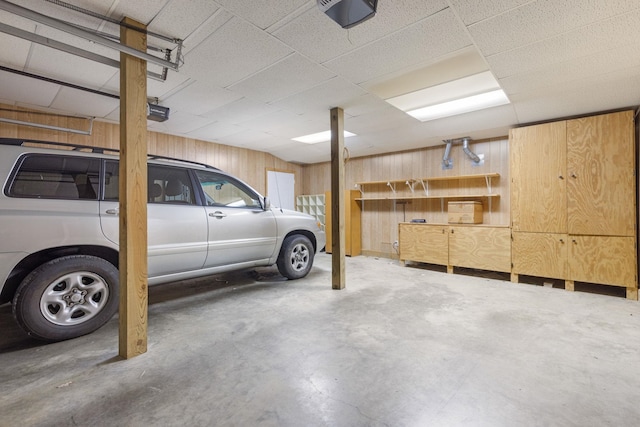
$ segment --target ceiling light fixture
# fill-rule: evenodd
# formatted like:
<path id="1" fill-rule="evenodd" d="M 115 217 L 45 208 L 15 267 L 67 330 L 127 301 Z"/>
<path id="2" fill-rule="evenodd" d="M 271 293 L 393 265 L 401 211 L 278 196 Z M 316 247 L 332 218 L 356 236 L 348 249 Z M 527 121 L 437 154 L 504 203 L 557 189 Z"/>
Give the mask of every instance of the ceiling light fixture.
<path id="1" fill-rule="evenodd" d="M 390 98 L 385 100 L 390 104 L 419 120 L 426 121 L 470 112 L 501 105 L 508 104 L 509 100 L 489 70 L 476 74 Z"/>
<path id="2" fill-rule="evenodd" d="M 308 144 L 313 144 L 327 141 L 331 140 L 331 130 L 321 132 L 307 135 L 294 138 L 292 140 Z M 356 136 L 356 134 L 349 132 L 345 130 L 344 135 L 345 138 L 349 137 Z"/>
<path id="3" fill-rule="evenodd" d="M 508 104 L 509 100 L 502 89 L 454 100 L 405 112 L 418 120 L 427 121 L 462 114 L 492 107 Z"/>

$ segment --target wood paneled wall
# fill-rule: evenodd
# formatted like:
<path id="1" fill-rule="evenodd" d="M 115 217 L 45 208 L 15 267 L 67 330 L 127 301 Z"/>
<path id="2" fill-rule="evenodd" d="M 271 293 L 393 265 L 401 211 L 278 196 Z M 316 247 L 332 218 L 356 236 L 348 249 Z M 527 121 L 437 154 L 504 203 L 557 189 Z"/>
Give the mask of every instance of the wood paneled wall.
<path id="1" fill-rule="evenodd" d="M 302 166 L 287 162 L 267 153 L 187 138 L 149 131 L 148 152 L 153 154 L 201 162 L 217 167 L 242 179 L 261 193 L 266 195 L 266 170 L 286 170 L 296 174 L 295 194 L 303 194 Z M 0 137 L 21 138 L 70 143 L 115 149 L 119 149 L 119 125 L 94 121 L 92 135 L 88 136 L 27 126 L 10 124 L 0 122 Z M 77 129 L 88 129 L 87 120 L 25 112 L 18 113 L 5 110 L 20 110 L 13 106 L 0 104 L 0 117 L 61 127 Z"/>
<path id="2" fill-rule="evenodd" d="M 487 200 L 483 200 L 485 212 L 483 220 L 484 224 L 508 226 L 510 221 L 508 136 L 472 142 L 468 146 L 475 154 L 484 154 L 484 164 L 479 166 L 472 165 L 472 161 L 463 153 L 461 144 L 453 144 L 450 157 L 453 161 L 453 169 L 443 170 L 441 166 L 445 145 L 416 150 L 351 159 L 346 164 L 345 176 L 347 189 L 355 189 L 358 182 L 413 179 L 432 177 L 464 175 L 497 172 L 501 177 L 492 179 L 492 192 L 499 194 L 500 198 L 492 198 L 490 213 Z M 443 210 L 440 198 L 427 200 L 413 200 L 403 203 L 386 200 L 376 201 L 364 201 L 362 207 L 362 253 L 394 257 L 397 253 L 392 243 L 398 240 L 398 223 L 408 221 L 415 218 L 424 218 L 429 223 L 446 223 L 446 199 Z M 303 173 L 303 194 L 321 194 L 330 189 L 330 162 L 304 166 Z M 486 193 L 484 180 L 474 180 L 472 181 L 449 181 L 432 188 L 429 194 L 453 194 Z M 415 192 L 423 190 L 417 183 Z"/>

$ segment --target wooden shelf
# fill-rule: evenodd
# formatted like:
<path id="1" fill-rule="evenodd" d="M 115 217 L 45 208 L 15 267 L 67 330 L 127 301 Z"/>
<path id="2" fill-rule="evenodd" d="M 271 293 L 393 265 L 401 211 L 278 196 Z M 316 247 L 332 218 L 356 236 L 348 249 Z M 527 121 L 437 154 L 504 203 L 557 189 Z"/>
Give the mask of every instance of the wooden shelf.
<path id="1" fill-rule="evenodd" d="M 392 196 L 388 197 L 366 197 L 356 198 L 355 200 L 359 201 L 376 200 L 407 200 L 438 199 L 467 199 L 490 198 L 498 198 L 501 196 L 498 194 L 482 194 L 468 195 L 454 195 L 432 196 L 400 196 L 396 197 Z"/>
<path id="2" fill-rule="evenodd" d="M 424 178 L 411 178 L 398 180 L 359 182 L 355 184 L 360 188 L 361 197 L 355 199 L 360 201 L 367 200 L 403 200 L 438 199 L 442 200 L 459 199 L 489 199 L 496 198 L 500 195 L 492 193 L 491 179 L 500 177 L 500 173 L 490 173 L 448 176 Z M 433 183 L 451 181 L 461 181 L 464 180 L 485 180 L 487 194 L 444 194 L 436 195 L 430 194 L 429 184 Z M 372 196 L 367 196 L 365 189 L 368 186 L 375 187 L 386 186 L 389 190 L 380 191 L 383 189 L 378 188 L 374 191 L 369 192 Z"/>

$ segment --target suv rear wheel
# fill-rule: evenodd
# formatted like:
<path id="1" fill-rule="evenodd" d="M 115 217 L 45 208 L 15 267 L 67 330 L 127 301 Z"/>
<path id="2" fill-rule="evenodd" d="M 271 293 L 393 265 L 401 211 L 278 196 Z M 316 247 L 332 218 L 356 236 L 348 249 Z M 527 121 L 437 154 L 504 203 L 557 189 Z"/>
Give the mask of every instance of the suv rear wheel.
<path id="1" fill-rule="evenodd" d="M 280 253 L 277 260 L 277 266 L 280 273 L 289 279 L 298 279 L 307 275 L 313 265 L 314 251 L 313 246 L 310 240 L 304 235 L 297 234 L 289 236 L 284 240 Z"/>
<path id="2" fill-rule="evenodd" d="M 118 271 L 111 263 L 98 257 L 83 255 L 74 255 L 54 259 L 42 265 L 33 271 L 26 277 L 18 288 L 13 301 L 13 313 L 19 325 L 32 337 L 43 340 L 56 341 L 68 339 L 91 333 L 105 324 L 117 311 L 119 303 L 118 289 L 119 275 Z"/>

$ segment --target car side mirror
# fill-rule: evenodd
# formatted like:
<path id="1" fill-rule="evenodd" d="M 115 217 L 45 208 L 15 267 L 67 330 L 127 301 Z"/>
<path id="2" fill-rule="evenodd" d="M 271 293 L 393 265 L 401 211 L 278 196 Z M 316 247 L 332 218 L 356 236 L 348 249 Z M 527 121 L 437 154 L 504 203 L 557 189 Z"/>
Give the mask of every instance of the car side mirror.
<path id="1" fill-rule="evenodd" d="M 271 203 L 268 197 L 264 197 L 263 200 L 263 210 L 269 210 L 271 207 Z"/>

